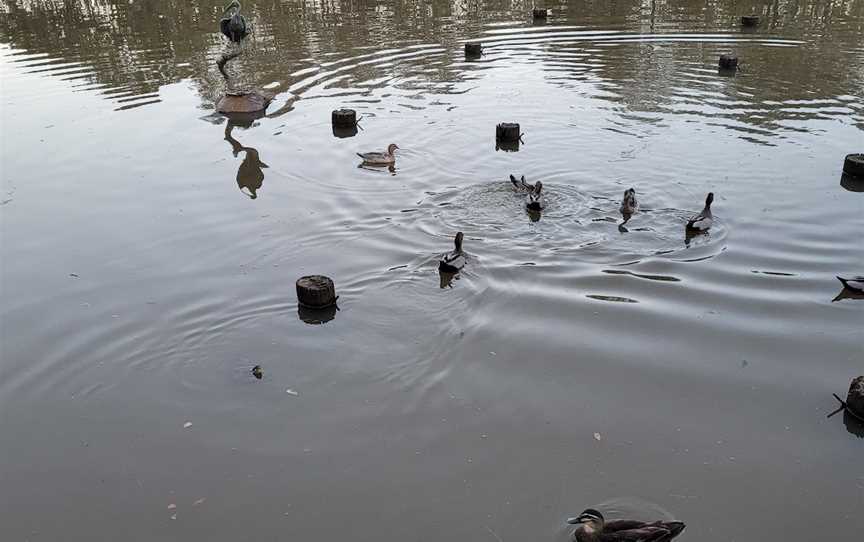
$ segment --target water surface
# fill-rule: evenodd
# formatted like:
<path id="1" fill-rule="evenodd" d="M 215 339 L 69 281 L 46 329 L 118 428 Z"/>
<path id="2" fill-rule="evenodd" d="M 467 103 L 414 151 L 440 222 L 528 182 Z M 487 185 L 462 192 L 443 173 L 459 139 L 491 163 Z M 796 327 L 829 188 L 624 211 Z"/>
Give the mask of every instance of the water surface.
<path id="1" fill-rule="evenodd" d="M 564 519 L 592 505 L 618 515 L 679 518 L 689 524 L 681 540 L 716 542 L 756 540 L 811 541 L 807 526 L 820 525 L 824 539 L 853 540 L 864 527 L 864 430 L 852 420 L 825 417 L 852 377 L 864 373 L 864 301 L 842 293 L 834 275 L 864 273 L 864 195 L 840 184 L 843 155 L 864 150 L 864 6 L 863 2 L 560 2 L 546 23 L 531 21 L 532 4 L 519 1 L 243 2 L 254 31 L 230 70 L 233 86 L 266 88 L 277 95 L 267 114 L 250 125 L 229 122 L 213 110 L 227 86 L 214 62 L 230 48 L 217 32 L 221 1 L 8 0 L 0 7 L 0 296 L 0 537 L 4 540 L 376 540 L 567 540 Z M 294 280 L 312 272 L 335 278 L 341 309 L 323 326 L 306 323 L 295 304 Z M 550 204 L 539 220 L 528 215 L 506 180 L 511 172 L 545 184 Z M 463 230 L 470 263 L 461 276 L 442 282 L 436 260 Z M 713 190 L 717 223 L 707 236 L 687 238 L 682 224 Z M 360 168 L 355 152 L 381 149 L 392 141 L 401 147 L 395 172 Z M 330 128 L 330 110 L 351 106 L 364 118 L 357 136 L 337 139 Z M 495 149 L 494 125 L 518 120 L 525 135 L 516 152 Z M 617 202 L 635 186 L 643 209 L 622 228 Z M 716 58 L 730 50 L 742 59 L 739 73 L 719 74 Z M 465 40 L 483 41 L 486 56 L 466 62 L 462 49 Z M 763 15 L 760 27 L 744 32 L 737 17 L 752 11 Z M 254 364 L 264 367 L 260 382 L 249 373 Z"/>

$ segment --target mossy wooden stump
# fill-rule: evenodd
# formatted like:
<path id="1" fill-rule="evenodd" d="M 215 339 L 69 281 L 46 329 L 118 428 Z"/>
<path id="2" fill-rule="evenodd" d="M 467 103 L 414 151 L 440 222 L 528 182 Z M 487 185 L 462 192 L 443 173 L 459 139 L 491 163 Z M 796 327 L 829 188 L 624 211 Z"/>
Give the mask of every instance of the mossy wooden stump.
<path id="1" fill-rule="evenodd" d="M 759 25 L 760 21 L 760 17 L 756 15 L 746 15 L 741 17 L 741 25 L 745 27 L 755 27 Z"/>
<path id="2" fill-rule="evenodd" d="M 864 422 L 864 376 L 860 376 L 852 380 L 846 400 L 846 406 L 850 413 Z"/>
<path id="3" fill-rule="evenodd" d="M 336 304 L 338 297 L 336 296 L 334 283 L 330 278 L 320 275 L 304 276 L 296 281 L 296 288 L 298 301 L 301 306 L 311 309 L 321 309 L 331 307 Z"/>
<path id="4" fill-rule="evenodd" d="M 847 175 L 859 180 L 864 180 L 864 154 L 850 154 L 845 157 L 843 172 Z"/>
<path id="5" fill-rule="evenodd" d="M 738 66 L 738 57 L 734 55 L 730 54 L 722 54 L 719 59 L 719 68 L 723 70 L 736 70 Z"/>
<path id="6" fill-rule="evenodd" d="M 478 42 L 466 42 L 465 45 L 465 58 L 477 58 L 481 56 L 483 48 L 482 43 Z"/>
<path id="7" fill-rule="evenodd" d="M 229 91 L 217 102 L 216 107 L 219 112 L 226 115 L 246 115 L 263 113 L 269 105 L 273 96 L 255 91 Z"/>
<path id="8" fill-rule="evenodd" d="M 519 141 L 521 135 L 519 123 L 501 123 L 496 126 L 496 141 L 501 142 L 514 142 Z"/>

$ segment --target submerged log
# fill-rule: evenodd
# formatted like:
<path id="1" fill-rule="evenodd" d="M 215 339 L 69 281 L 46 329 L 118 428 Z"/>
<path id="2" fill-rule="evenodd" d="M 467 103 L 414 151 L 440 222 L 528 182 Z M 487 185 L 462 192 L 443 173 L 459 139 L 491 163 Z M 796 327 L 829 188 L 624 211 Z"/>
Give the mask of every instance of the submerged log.
<path id="1" fill-rule="evenodd" d="M 465 45 L 465 54 L 466 58 L 476 58 L 482 56 L 482 43 L 478 42 L 466 42 Z"/>
<path id="2" fill-rule="evenodd" d="M 719 66 L 721 69 L 732 70 L 736 69 L 738 66 L 738 57 L 734 55 L 730 54 L 722 54 L 719 59 Z"/>
<path id="3" fill-rule="evenodd" d="M 741 17 L 741 25 L 745 27 L 754 27 L 759 25 L 760 21 L 760 17 L 756 15 L 747 15 Z"/>
<path id="4" fill-rule="evenodd" d="M 511 142 L 519 140 L 521 135 L 519 123 L 501 123 L 496 126 L 496 141 L 507 141 Z"/>
<path id="5" fill-rule="evenodd" d="M 851 177 L 864 179 L 864 154 L 850 154 L 845 157 L 843 172 Z"/>
<path id="6" fill-rule="evenodd" d="M 334 282 L 330 278 L 320 275 L 304 276 L 296 281 L 296 288 L 299 304 L 308 308 L 317 309 L 335 306 L 337 299 Z"/>
<path id="7" fill-rule="evenodd" d="M 340 109 L 332 111 L 331 117 L 332 125 L 335 127 L 345 128 L 356 127 L 357 123 L 357 118 L 356 111 L 351 109 Z"/>

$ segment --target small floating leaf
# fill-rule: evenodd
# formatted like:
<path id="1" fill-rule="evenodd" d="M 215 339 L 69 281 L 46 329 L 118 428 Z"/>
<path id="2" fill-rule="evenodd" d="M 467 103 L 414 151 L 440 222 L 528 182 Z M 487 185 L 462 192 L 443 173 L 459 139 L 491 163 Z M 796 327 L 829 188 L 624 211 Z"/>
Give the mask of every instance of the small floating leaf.
<path id="1" fill-rule="evenodd" d="M 184 428 L 188 428 L 192 426 L 192 423 L 188 421 L 186 422 L 185 422 L 183 426 Z"/>

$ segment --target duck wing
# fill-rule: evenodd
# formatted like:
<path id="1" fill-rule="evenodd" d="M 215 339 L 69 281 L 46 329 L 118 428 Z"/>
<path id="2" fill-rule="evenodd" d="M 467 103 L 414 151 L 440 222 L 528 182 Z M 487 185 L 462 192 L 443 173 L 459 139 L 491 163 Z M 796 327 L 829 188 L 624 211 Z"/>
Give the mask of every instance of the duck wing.
<path id="1" fill-rule="evenodd" d="M 607 523 L 607 529 L 597 537 L 598 542 L 668 542 L 674 535 L 668 530 L 659 526 L 647 526 L 639 528 L 622 530 L 614 532 L 604 532 L 609 528 Z"/>
<path id="2" fill-rule="evenodd" d="M 634 520 L 610 520 L 605 523 L 604 532 L 614 532 L 637 529 L 649 526 L 655 526 L 659 525 L 659 522 L 654 522 L 650 523 Z"/>
<path id="3" fill-rule="evenodd" d="M 376 152 L 368 152 L 364 153 L 356 153 L 357 155 L 365 160 L 375 161 L 376 160 L 380 160 L 384 159 L 384 153 Z"/>

